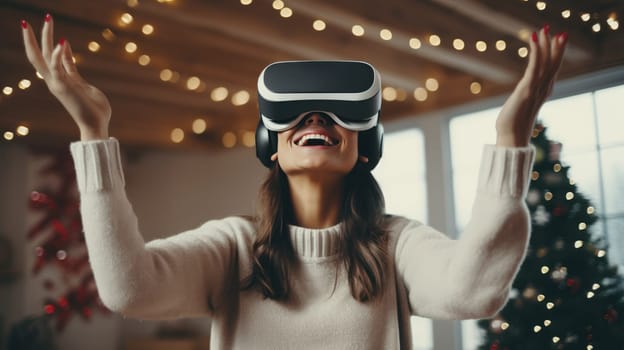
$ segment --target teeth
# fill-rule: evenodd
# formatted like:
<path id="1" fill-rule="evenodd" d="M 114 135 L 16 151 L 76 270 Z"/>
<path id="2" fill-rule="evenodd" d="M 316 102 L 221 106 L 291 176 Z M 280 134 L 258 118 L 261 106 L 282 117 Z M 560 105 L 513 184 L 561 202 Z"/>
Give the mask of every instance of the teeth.
<path id="1" fill-rule="evenodd" d="M 301 146 L 305 145 L 308 140 L 313 139 L 323 140 L 327 145 L 332 146 L 334 145 L 332 141 L 328 136 L 320 134 L 306 134 L 308 135 L 304 135 L 299 141 L 297 146 Z"/>

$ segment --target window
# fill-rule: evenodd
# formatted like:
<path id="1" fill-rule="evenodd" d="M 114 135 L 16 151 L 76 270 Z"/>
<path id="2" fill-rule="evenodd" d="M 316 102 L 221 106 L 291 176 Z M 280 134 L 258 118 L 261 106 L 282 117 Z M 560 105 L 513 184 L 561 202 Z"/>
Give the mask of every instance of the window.
<path id="1" fill-rule="evenodd" d="M 568 174 L 577 184 L 578 188 L 595 206 L 600 219 L 593 227 L 595 234 L 604 234 L 609 244 L 610 261 L 624 266 L 624 193 L 624 134 L 621 129 L 621 102 L 624 98 L 624 85 L 577 95 L 548 102 L 542 108 L 538 117 L 547 129 L 547 134 L 550 139 L 562 143 L 560 159 L 564 165 L 571 166 Z M 453 178 L 456 225 L 458 232 L 465 226 L 469 218 L 476 187 L 482 144 L 495 142 L 495 120 L 500 108 L 495 108 L 479 112 L 460 116 L 451 119 L 449 127 Z M 461 322 L 463 337 L 463 350 L 475 350 L 481 339 L 480 332 L 474 321 Z"/>
<path id="2" fill-rule="evenodd" d="M 422 132 L 416 128 L 392 133 L 387 133 L 384 137 L 384 143 L 383 156 L 378 166 L 373 172 L 385 196 L 387 213 L 391 214 L 400 215 L 423 222 L 427 222 L 426 184 L 424 145 L 424 138 Z M 411 322 L 414 350 L 433 350 L 433 327 L 431 319 L 412 317 Z"/>

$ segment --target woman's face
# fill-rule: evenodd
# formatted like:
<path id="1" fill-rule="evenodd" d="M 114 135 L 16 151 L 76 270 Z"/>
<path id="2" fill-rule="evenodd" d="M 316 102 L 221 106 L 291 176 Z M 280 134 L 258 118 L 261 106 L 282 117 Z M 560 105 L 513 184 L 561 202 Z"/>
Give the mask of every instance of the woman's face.
<path id="1" fill-rule="evenodd" d="M 319 113 L 310 113 L 300 124 L 291 129 L 278 133 L 277 160 L 283 171 L 288 175 L 292 175 L 305 172 L 344 176 L 352 170 L 358 159 L 358 133 L 344 128 L 334 123 L 329 117 Z"/>

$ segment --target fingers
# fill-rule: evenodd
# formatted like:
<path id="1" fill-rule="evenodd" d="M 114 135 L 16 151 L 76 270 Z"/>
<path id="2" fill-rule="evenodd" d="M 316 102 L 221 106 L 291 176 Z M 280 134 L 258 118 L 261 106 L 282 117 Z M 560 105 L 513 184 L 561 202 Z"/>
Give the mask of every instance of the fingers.
<path id="1" fill-rule="evenodd" d="M 41 48 L 42 54 L 48 63 L 49 62 L 54 48 L 53 29 L 53 22 L 52 17 L 49 13 L 45 15 L 44 23 L 42 31 Z"/>
<path id="2" fill-rule="evenodd" d="M 63 55 L 63 51 L 67 51 L 64 49 L 66 48 L 65 43 L 61 42 L 56 47 L 52 52 L 50 60 L 50 71 L 53 79 L 59 80 L 63 80 L 66 74 L 63 64 L 62 59 Z"/>
<path id="3" fill-rule="evenodd" d="M 540 76 L 543 77 L 549 72 L 550 60 L 551 62 L 550 42 L 551 40 L 549 34 L 549 25 L 545 25 L 539 32 L 539 41 L 538 41 L 540 53 Z"/>
<path id="4" fill-rule="evenodd" d="M 77 69 L 73 60 L 73 53 L 69 42 L 65 40 L 64 47 L 64 48 L 62 52 L 62 63 L 65 70 L 69 76 L 74 77 L 79 77 Z"/>
<path id="5" fill-rule="evenodd" d="M 50 74 L 47 67 L 47 63 L 44 58 L 39 47 L 31 26 L 26 22 L 22 20 L 22 30 L 26 54 L 29 61 L 34 67 L 44 78 Z"/>

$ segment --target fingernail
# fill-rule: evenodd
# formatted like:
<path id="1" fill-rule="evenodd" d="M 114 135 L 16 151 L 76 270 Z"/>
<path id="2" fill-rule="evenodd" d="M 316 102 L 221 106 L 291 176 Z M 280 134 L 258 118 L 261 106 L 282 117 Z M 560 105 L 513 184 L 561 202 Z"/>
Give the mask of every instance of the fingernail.
<path id="1" fill-rule="evenodd" d="M 45 22 L 49 22 L 52 18 L 51 14 L 47 13 L 44 18 Z"/>
<path id="2" fill-rule="evenodd" d="M 545 24 L 543 28 L 545 36 L 546 35 L 550 34 L 549 33 L 549 31 L 550 27 L 549 24 Z"/>
<path id="3" fill-rule="evenodd" d="M 66 41 L 65 38 L 61 38 L 59 41 L 59 45 L 62 45 L 60 46 L 64 45 L 65 41 Z"/>
<path id="4" fill-rule="evenodd" d="M 25 20 L 21 20 L 21 26 L 23 29 L 27 29 L 28 25 L 28 24 Z"/>
<path id="5" fill-rule="evenodd" d="M 532 40 L 533 42 L 537 42 L 538 41 L 538 37 L 536 32 L 533 32 L 532 35 Z"/>
<path id="6" fill-rule="evenodd" d="M 567 42 L 568 37 L 568 33 L 566 32 L 562 32 L 560 35 L 560 41 L 563 43 Z"/>

